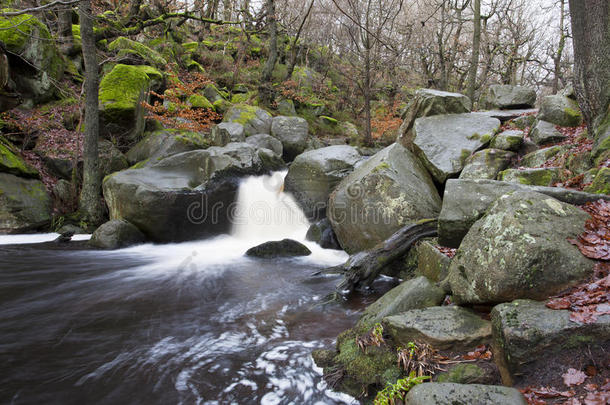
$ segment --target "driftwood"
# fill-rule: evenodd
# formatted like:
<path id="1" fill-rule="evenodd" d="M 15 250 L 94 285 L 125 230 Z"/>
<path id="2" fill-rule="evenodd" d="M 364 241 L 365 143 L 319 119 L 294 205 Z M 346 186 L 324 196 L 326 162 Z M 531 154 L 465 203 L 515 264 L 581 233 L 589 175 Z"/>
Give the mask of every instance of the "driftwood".
<path id="1" fill-rule="evenodd" d="M 323 271 L 325 273 L 340 273 L 344 274 L 344 280 L 337 286 L 341 290 L 350 290 L 370 286 L 374 280 L 378 277 L 382 269 L 394 261 L 399 259 L 404 256 L 417 241 L 425 237 L 432 237 L 437 235 L 437 219 L 421 220 L 418 223 L 409 225 L 400 229 L 383 242 L 380 243 L 371 250 L 360 252 L 350 257 L 347 262 L 341 265 L 329 268 Z"/>

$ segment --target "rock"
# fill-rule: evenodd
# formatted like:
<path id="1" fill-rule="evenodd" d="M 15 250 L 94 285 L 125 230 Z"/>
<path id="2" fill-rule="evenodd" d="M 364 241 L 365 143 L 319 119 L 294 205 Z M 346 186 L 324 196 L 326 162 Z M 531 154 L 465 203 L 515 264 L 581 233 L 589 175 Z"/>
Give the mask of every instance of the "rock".
<path id="1" fill-rule="evenodd" d="M 516 155 L 512 152 L 499 149 L 485 149 L 472 155 L 465 161 L 465 165 L 459 177 L 461 179 L 495 179 L 499 172 L 507 168 L 511 160 Z"/>
<path id="2" fill-rule="evenodd" d="M 502 181 L 519 183 L 521 184 L 539 186 L 551 186 L 555 183 L 562 181 L 564 177 L 564 169 L 557 167 L 552 168 L 537 168 L 515 169 L 507 169 L 498 174 L 498 180 Z"/>
<path id="3" fill-rule="evenodd" d="M 110 174 L 125 169 L 129 167 L 129 163 L 126 157 L 111 141 L 101 139 L 98 143 L 99 163 L 99 167 L 101 179 Z"/>
<path id="4" fill-rule="evenodd" d="M 81 227 L 71 224 L 66 224 L 57 230 L 57 233 L 61 234 L 65 234 L 69 233 L 73 235 L 78 234 L 86 234 L 86 231 L 81 228 Z"/>
<path id="5" fill-rule="evenodd" d="M 520 86 L 506 85 L 493 85 L 490 86 L 487 100 L 490 108 L 509 109 L 517 109 L 534 107 L 536 100 L 536 93 L 535 89 Z"/>
<path id="6" fill-rule="evenodd" d="M 597 164 L 602 163 L 599 161 L 610 158 L 610 105 L 609 105 L 605 115 L 599 119 L 599 123 L 596 125 L 594 135 L 594 145 L 592 151 L 592 156 L 596 163 Z"/>
<path id="7" fill-rule="evenodd" d="M 498 303 L 520 298 L 543 299 L 582 281 L 592 273 L 593 263 L 582 255 L 567 239 L 576 237 L 584 231 L 584 223 L 590 216 L 580 209 L 542 194 L 528 191 L 516 191 L 498 198 L 491 206 L 485 215 L 472 226 L 461 243 L 452 261 L 447 279 L 456 303 Z"/>
<path id="8" fill-rule="evenodd" d="M 472 113 L 475 115 L 485 116 L 487 117 L 499 119 L 503 123 L 517 119 L 524 114 L 534 114 L 539 111 L 536 109 L 517 109 L 513 110 L 492 110 L 476 111 Z"/>
<path id="9" fill-rule="evenodd" d="M 397 141 L 404 146 L 409 146 L 413 140 L 412 131 L 416 118 L 446 114 L 456 114 L 470 112 L 472 105 L 471 100 L 466 96 L 461 94 L 445 92 L 431 89 L 418 89 L 413 99 L 407 107 L 402 117 L 403 122 L 400 128 Z"/>
<path id="10" fill-rule="evenodd" d="M 70 231 L 66 232 L 60 232 L 60 235 L 54 240 L 52 241 L 55 243 L 65 243 L 70 242 L 74 233 Z"/>
<path id="11" fill-rule="evenodd" d="M 592 168 L 594 164 L 590 151 L 582 150 L 568 154 L 564 167 L 571 172 L 572 176 L 580 175 L 586 172 Z"/>
<path id="12" fill-rule="evenodd" d="M 283 157 L 286 162 L 290 162 L 298 155 L 307 149 L 308 133 L 308 125 L 305 119 L 297 117 L 292 117 L 278 116 L 273 119 L 271 127 L 271 135 L 275 137 L 281 141 L 283 146 Z"/>
<path id="13" fill-rule="evenodd" d="M 367 307 L 359 321 L 359 325 L 369 328 L 386 317 L 402 313 L 409 310 L 437 306 L 441 304 L 445 296 L 444 291 L 430 282 L 426 277 L 421 276 L 419 277 L 405 281 L 385 294 L 372 304 Z"/>
<path id="14" fill-rule="evenodd" d="M 297 115 L 293 101 L 289 99 L 283 99 L 278 102 L 278 104 L 277 109 L 280 115 L 285 116 L 295 116 Z"/>
<path id="15" fill-rule="evenodd" d="M 515 127 L 521 130 L 525 130 L 525 129 L 530 127 L 533 126 L 536 121 L 536 115 L 531 114 L 529 115 L 523 115 L 516 118 L 510 121 L 510 124 Z"/>
<path id="16" fill-rule="evenodd" d="M 308 219 L 317 220 L 325 218 L 329 195 L 341 180 L 353 171 L 354 167 L 361 157 L 356 149 L 347 145 L 337 145 L 305 152 L 297 156 L 289 169 L 285 179 L 285 190 L 292 194 Z"/>
<path id="17" fill-rule="evenodd" d="M 306 234 L 306 240 L 312 241 L 318 243 L 322 248 L 329 249 L 342 250 L 336 237 L 329 220 L 325 218 L 316 222 L 310 226 Z"/>
<path id="18" fill-rule="evenodd" d="M 52 203 L 51 199 L 47 193 L 44 185 L 41 181 L 33 179 L 26 179 L 5 173 L 0 173 L 0 234 L 13 233 L 21 233 L 36 230 L 50 223 Z"/>
<path id="19" fill-rule="evenodd" d="M 192 94 L 187 98 L 186 103 L 189 106 L 196 109 L 197 108 L 209 109 L 210 110 L 215 110 L 215 108 L 213 104 L 204 96 L 199 94 Z"/>
<path id="20" fill-rule="evenodd" d="M 405 398 L 405 404 L 412 405 L 455 405 L 459 404 L 478 405 L 526 405 L 527 403 L 522 395 L 517 389 L 508 387 L 473 384 L 435 383 L 426 383 L 414 386 L 407 394 Z"/>
<path id="21" fill-rule="evenodd" d="M 569 204 L 581 205 L 587 202 L 599 200 L 600 195 L 580 192 L 573 190 L 556 187 L 529 186 L 520 184 L 489 180 L 469 180 L 456 179 L 447 181 L 444 195 L 442 209 L 438 219 L 438 225 L 439 243 L 444 246 L 457 248 L 470 228 L 487 210 L 491 204 L 501 196 L 516 191 L 529 191 L 538 192 L 552 197 Z"/>
<path id="22" fill-rule="evenodd" d="M 523 131 L 517 130 L 506 130 L 497 135 L 493 138 L 489 147 L 493 148 L 511 151 L 518 151 L 521 147 L 525 135 Z"/>
<path id="23" fill-rule="evenodd" d="M 135 66 L 118 64 L 101 79 L 99 90 L 100 118 L 100 136 L 118 139 L 121 146 L 139 139 L 144 130 L 144 112 L 141 102 L 146 100 L 148 90 L 157 82 L 163 81 L 163 75 L 157 70 L 148 66 Z"/>
<path id="24" fill-rule="evenodd" d="M 281 157 L 283 154 L 283 147 L 281 141 L 267 134 L 258 134 L 247 137 L 245 142 L 252 145 L 257 148 L 265 148 L 273 151 L 276 155 Z"/>
<path id="25" fill-rule="evenodd" d="M 539 302 L 528 300 L 515 300 L 515 301 L 498 305 L 494 307 L 491 313 L 494 353 L 496 362 L 499 366 L 504 383 L 512 385 L 516 379 L 528 382 L 528 377 L 547 369 L 551 364 L 565 356 L 570 350 L 581 351 L 596 351 L 600 349 L 607 351 L 610 346 L 610 315 L 599 315 L 595 323 L 583 324 L 570 321 L 570 310 L 554 310 L 546 307 L 544 302 Z M 564 365 L 562 370 L 566 370 L 569 365 Z"/>
<path id="26" fill-rule="evenodd" d="M 0 138 L 0 172 L 6 173 L 21 177 L 32 178 L 39 178 L 40 176 L 37 170 L 24 161 L 18 154 L 17 149 L 7 141 Z"/>
<path id="27" fill-rule="evenodd" d="M 449 367 L 447 371 L 436 374 L 435 381 L 441 383 L 473 384 L 489 384 L 494 382 L 497 378 L 494 373 L 476 364 L 469 364 L 464 363 L 460 364 L 456 364 Z"/>
<path id="28" fill-rule="evenodd" d="M 198 149 L 206 149 L 209 145 L 209 140 L 205 139 L 204 134 L 187 131 L 166 129 L 153 132 L 147 135 L 126 153 L 127 160 L 131 164 L 148 160 L 147 164 L 152 164 L 164 158 L 175 154 Z"/>
<path id="29" fill-rule="evenodd" d="M 559 95 L 553 95 L 544 97 L 541 105 L 540 112 L 538 116 L 538 120 L 543 121 L 547 121 L 553 124 L 565 127 L 575 127 L 582 124 L 583 119 L 577 102 L 567 97 Z"/>
<path id="30" fill-rule="evenodd" d="M 246 137 L 251 135 L 263 133 L 271 133 L 272 116 L 267 111 L 261 108 L 243 104 L 234 105 L 225 113 L 223 122 L 231 122 L 238 123 L 244 126 L 244 132 Z"/>
<path id="31" fill-rule="evenodd" d="M 378 243 L 385 240 L 400 228 L 426 218 L 435 218 L 438 214 L 441 202 L 437 191 L 428 173 L 412 153 L 399 144 L 396 143 L 387 147 L 362 163 L 338 185 L 329 197 L 328 217 L 342 247 L 350 254 L 372 248 Z"/>
<path id="32" fill-rule="evenodd" d="M 486 343 L 491 339 L 491 322 L 484 320 L 470 310 L 457 306 L 434 306 L 421 309 L 414 309 L 399 314 L 386 317 L 383 321 L 384 328 L 398 346 L 406 347 L 409 342 L 416 341 L 423 341 L 440 350 L 449 350 L 453 351 L 470 350 L 481 344 Z"/>
<path id="33" fill-rule="evenodd" d="M 224 146 L 231 142 L 242 142 L 246 141 L 244 126 L 238 123 L 231 122 L 227 123 L 224 122 L 214 126 L 211 130 L 210 137 L 214 146 Z"/>
<path id="34" fill-rule="evenodd" d="M 442 281 L 447 276 L 451 260 L 450 258 L 436 248 L 437 239 L 431 240 L 423 240 L 418 243 L 416 248 L 417 258 L 417 265 L 416 274 L 419 274 L 434 282 Z"/>
<path id="35" fill-rule="evenodd" d="M 341 131 L 341 135 L 349 139 L 358 139 L 359 135 L 359 133 L 358 129 L 356 125 L 350 122 L 344 121 L 342 121 L 338 123 L 337 128 Z"/>
<path id="36" fill-rule="evenodd" d="M 72 184 L 68 181 L 64 179 L 60 179 L 53 188 L 52 192 L 54 196 L 63 208 L 71 207 L 75 202 L 75 190 L 73 190 Z"/>
<path id="37" fill-rule="evenodd" d="M 533 152 L 526 154 L 522 159 L 520 163 L 522 167 L 532 167 L 532 168 L 541 166 L 548 161 L 548 160 L 565 152 L 569 149 L 564 146 L 556 145 L 546 148 L 537 150 Z"/>
<path id="38" fill-rule="evenodd" d="M 500 121 L 494 118 L 483 117 L 472 114 L 453 114 L 419 118 L 415 121 L 414 132 L 413 150 L 437 182 L 444 183 L 448 177 L 458 174 L 462 170 L 465 160 L 473 153 L 489 142 L 500 127 Z"/>
<path id="39" fill-rule="evenodd" d="M 105 179 L 103 185 L 104 196 L 110 212 L 110 219 L 124 219 L 135 225 L 150 239 L 157 242 L 167 242 L 189 240 L 216 235 L 229 231 L 231 227 L 230 214 L 231 205 L 235 200 L 240 176 L 262 174 L 269 169 L 257 150 L 247 143 L 231 143 L 224 147 L 213 147 L 203 150 L 196 150 L 172 155 L 150 165 L 139 169 L 133 168 L 112 174 Z"/>
<path id="40" fill-rule="evenodd" d="M 165 69 L 168 63 L 166 59 L 158 52 L 152 49 L 140 42 L 131 40 L 125 37 L 119 37 L 108 44 L 108 50 L 116 52 L 119 58 L 136 55 L 140 59 L 144 61 L 148 65 L 154 66 L 159 69 Z"/>
<path id="41" fill-rule="evenodd" d="M 9 52 L 9 63 L 13 71 L 12 79 L 18 92 L 23 98 L 30 101 L 24 104 L 31 108 L 35 104 L 43 103 L 52 99 L 57 92 L 55 84 L 60 81 L 63 75 L 64 65 L 62 57 L 51 34 L 43 22 L 31 14 L 23 14 L 18 16 L 8 17 L 0 17 L 0 38 Z"/>
<path id="42" fill-rule="evenodd" d="M 289 257 L 304 256 L 310 255 L 311 251 L 304 245 L 296 241 L 289 239 L 284 239 L 280 241 L 270 241 L 251 248 L 247 250 L 246 255 L 249 256 L 264 258 Z"/>
<path id="43" fill-rule="evenodd" d="M 207 100 L 208 100 L 212 103 L 215 103 L 219 101 L 224 100 L 226 101 L 226 97 L 220 92 L 216 86 L 212 84 L 207 84 L 203 90 L 203 94 Z"/>
<path id="44" fill-rule="evenodd" d="M 610 168 L 606 167 L 602 167 L 595 175 L 593 182 L 588 186 L 584 188 L 584 191 L 590 193 L 610 195 Z"/>
<path id="45" fill-rule="evenodd" d="M 145 242 L 146 238 L 139 229 L 127 221 L 120 219 L 114 219 L 103 224 L 95 230 L 89 242 L 90 245 L 96 247 L 106 249 L 118 249 Z"/>
<path id="46" fill-rule="evenodd" d="M 538 121 L 534 127 L 531 130 L 529 135 L 531 140 L 538 145 L 544 145 L 552 143 L 561 142 L 567 138 L 556 129 L 554 124 L 544 121 Z"/>

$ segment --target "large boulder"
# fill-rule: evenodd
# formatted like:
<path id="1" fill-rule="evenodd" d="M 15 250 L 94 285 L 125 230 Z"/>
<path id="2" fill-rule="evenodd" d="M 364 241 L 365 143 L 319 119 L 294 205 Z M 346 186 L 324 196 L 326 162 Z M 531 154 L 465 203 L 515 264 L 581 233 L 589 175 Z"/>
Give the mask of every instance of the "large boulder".
<path id="1" fill-rule="evenodd" d="M 214 126 L 211 130 L 210 137 L 215 147 L 216 146 L 224 146 L 229 143 L 234 142 L 244 142 L 246 139 L 244 125 L 234 122 L 224 122 Z"/>
<path id="2" fill-rule="evenodd" d="M 523 156 L 519 164 L 524 167 L 529 167 L 533 168 L 542 166 L 548 161 L 553 158 L 554 159 L 558 157 L 562 154 L 569 150 L 569 147 L 564 145 L 556 145 L 544 148 L 533 151 Z"/>
<path id="3" fill-rule="evenodd" d="M 37 170 L 24 161 L 19 155 L 17 150 L 14 146 L 0 138 L 0 172 L 11 174 L 22 177 L 33 178 L 39 178 L 39 174 Z"/>
<path id="4" fill-rule="evenodd" d="M 403 347 L 407 346 L 409 342 L 418 341 L 423 341 L 440 350 L 450 350 L 455 351 L 468 350 L 491 340 L 491 323 L 485 320 L 470 310 L 457 306 L 432 306 L 421 309 L 414 309 L 384 318 L 383 322 L 384 328 L 393 339 L 396 344 Z"/>
<path id="5" fill-rule="evenodd" d="M 511 151 L 515 152 L 519 150 L 524 140 L 525 135 L 523 131 L 517 130 L 507 130 L 500 133 L 493 138 L 490 145 L 492 149 L 493 148 Z"/>
<path id="6" fill-rule="evenodd" d="M 251 248 L 247 250 L 246 255 L 249 256 L 263 258 L 292 257 L 311 255 L 311 251 L 304 245 L 299 242 L 289 239 L 284 239 L 279 241 L 269 241 Z"/>
<path id="7" fill-rule="evenodd" d="M 542 102 L 538 119 L 542 121 L 546 121 L 564 127 L 575 127 L 582 124 L 583 119 L 577 102 L 567 97 L 560 95 L 552 95 L 544 98 Z"/>
<path id="8" fill-rule="evenodd" d="M 31 107 L 35 104 L 44 102 L 53 98 L 57 91 L 56 83 L 61 80 L 64 69 L 64 63 L 60 52 L 51 34 L 45 25 L 37 18 L 29 14 L 23 14 L 18 16 L 0 18 L 0 38 L 9 52 L 9 64 L 12 68 L 11 74 L 17 90 L 25 100 L 30 100 L 24 104 Z"/>
<path id="9" fill-rule="evenodd" d="M 203 134 L 194 132 L 179 130 L 168 129 L 164 130 L 160 130 L 150 133 L 130 149 L 126 154 L 129 163 L 133 164 L 147 160 L 146 164 L 152 164 L 164 158 L 175 154 L 198 149 L 204 149 L 210 146 L 209 140 L 205 138 Z"/>
<path id="10" fill-rule="evenodd" d="M 438 219 L 439 243 L 444 246 L 457 248 L 472 225 L 483 216 L 491 204 L 501 196 L 516 191 L 534 191 L 550 196 L 566 203 L 579 205 L 602 198 L 599 194 L 592 194 L 556 187 L 529 186 L 520 184 L 490 180 L 472 180 L 452 179 L 447 182 L 444 193 L 442 209 Z"/>
<path id="11" fill-rule="evenodd" d="M 542 186 L 552 186 L 553 184 L 562 180 L 564 176 L 564 169 L 557 167 L 551 167 L 547 168 L 534 168 L 512 169 L 507 169 L 498 174 L 498 181 L 514 182 L 527 185 Z"/>
<path id="12" fill-rule="evenodd" d="M 135 225 L 151 240 L 159 242 L 181 241 L 216 235 L 231 230 L 231 205 L 235 200 L 238 187 L 238 178 L 247 175 L 260 174 L 268 170 L 260 155 L 261 151 L 245 143 L 231 143 L 224 147 L 213 147 L 203 150 L 196 150 L 172 155 L 146 167 L 128 169 L 108 176 L 103 183 L 104 195 L 109 208 L 111 219 L 124 219 Z"/>
<path id="13" fill-rule="evenodd" d="M 460 174 L 459 179 L 495 179 L 499 172 L 507 168 L 511 160 L 516 155 L 512 152 L 499 149 L 485 149 L 474 154 L 468 158 L 465 162 L 464 168 Z"/>
<path id="14" fill-rule="evenodd" d="M 414 273 L 421 275 L 434 282 L 438 282 L 443 280 L 447 276 L 451 260 L 448 256 L 441 252 L 437 247 L 437 239 L 423 239 L 416 245 L 417 263 L 417 268 Z"/>
<path id="15" fill-rule="evenodd" d="M 110 174 L 125 169 L 129 167 L 129 163 L 125 155 L 111 142 L 107 140 L 99 140 L 98 144 L 99 162 L 99 167 L 101 179 Z"/>
<path id="16" fill-rule="evenodd" d="M 225 113 L 223 122 L 233 122 L 243 125 L 245 136 L 263 133 L 271 133 L 271 129 L 272 117 L 270 113 L 261 108 L 244 104 L 235 104 Z"/>
<path id="17" fill-rule="evenodd" d="M 515 301 L 498 305 L 493 308 L 491 314 L 493 341 L 496 362 L 499 366 L 504 383 L 513 385 L 517 378 L 526 382 L 537 373 L 547 368 L 558 359 L 570 358 L 566 351 L 575 350 L 595 351 L 600 348 L 606 352 L 610 347 L 610 315 L 599 315 L 595 323 L 583 324 L 570 321 L 570 310 L 554 310 L 546 307 L 544 302 L 539 302 L 528 300 L 515 300 Z"/>
<path id="18" fill-rule="evenodd" d="M 282 142 L 268 134 L 257 134 L 248 137 L 245 142 L 252 145 L 257 148 L 263 148 L 268 149 L 272 151 L 277 155 L 281 157 L 283 154 L 283 147 Z"/>
<path id="19" fill-rule="evenodd" d="M 89 244 L 92 246 L 105 249 L 117 249 L 145 242 L 146 238 L 139 229 L 129 222 L 122 219 L 114 219 L 103 224 L 95 230 L 91 237 Z"/>
<path id="20" fill-rule="evenodd" d="M 584 223 L 590 216 L 580 209 L 540 193 L 517 191 L 498 198 L 483 217 L 472 226 L 460 245 L 450 267 L 447 279 L 456 303 L 499 303 L 521 298 L 542 299 L 580 282 L 592 273 L 593 263 L 582 255 L 578 249 L 568 242 L 568 238 L 575 238 L 584 231 Z"/>
<path id="21" fill-rule="evenodd" d="M 477 384 L 435 383 L 426 383 L 414 386 L 407 394 L 404 403 L 410 405 L 504 405 L 525 405 L 528 403 L 523 396 L 517 389 L 503 386 L 494 386 Z"/>
<path id="22" fill-rule="evenodd" d="M 297 156 L 288 171 L 285 181 L 285 191 L 291 192 L 307 217 L 311 220 L 318 220 L 326 217 L 326 212 L 329 196 L 338 183 L 352 171 L 361 157 L 356 149 L 347 145 L 337 145 L 305 152 Z"/>
<path id="23" fill-rule="evenodd" d="M 408 146 L 412 141 L 412 130 L 416 119 L 422 117 L 446 114 L 456 114 L 470 112 L 472 105 L 471 101 L 467 96 L 456 93 L 452 93 L 430 89 L 418 89 L 412 101 L 410 102 L 402 116 L 403 122 L 399 130 L 398 141 L 404 146 Z"/>
<path id="24" fill-rule="evenodd" d="M 474 152 L 481 148 L 491 140 L 501 126 L 498 119 L 470 114 L 453 114 L 419 118 L 415 121 L 414 130 L 413 150 L 420 159 L 437 182 L 444 183 L 448 177 L 459 174 L 462 169 L 467 158 Z"/>
<path id="25" fill-rule="evenodd" d="M 555 128 L 555 124 L 545 121 L 539 120 L 531 130 L 529 134 L 530 137 L 533 142 L 538 145 L 544 145 L 552 143 L 560 142 L 566 139 L 566 136 L 565 136 Z"/>
<path id="26" fill-rule="evenodd" d="M 328 218 L 325 218 L 312 224 L 309 228 L 306 234 L 306 239 L 317 243 L 323 248 L 327 249 L 342 250 L 341 248 Z"/>
<path id="27" fill-rule="evenodd" d="M 50 197 L 47 193 L 44 185 L 41 181 L 33 179 L 26 179 L 5 173 L 0 173 L 0 234 L 5 233 L 21 233 L 36 230 L 50 223 L 51 219 L 51 214 L 52 202 Z"/>
<path id="28" fill-rule="evenodd" d="M 100 83 L 99 92 L 100 124 L 100 136 L 117 139 L 120 146 L 136 141 L 142 134 L 144 130 L 144 110 L 140 102 L 147 100 L 149 90 L 157 83 L 162 82 L 164 76 L 157 70 L 148 66 L 136 66 L 116 64 L 111 71 L 104 75 Z"/>
<path id="29" fill-rule="evenodd" d="M 294 117 L 278 116 L 273 119 L 271 127 L 271 135 L 275 137 L 281 141 L 283 146 L 283 157 L 286 162 L 290 162 L 298 155 L 304 152 L 308 146 L 308 124 L 305 119 L 298 117 Z"/>
<path id="30" fill-rule="evenodd" d="M 400 228 L 426 218 L 433 218 L 438 216 L 441 201 L 431 177 L 415 156 L 400 144 L 395 143 L 382 150 L 361 164 L 337 186 L 330 196 L 327 213 L 341 246 L 349 253 L 353 253 L 372 248 L 378 243 L 385 240 Z"/>
<path id="31" fill-rule="evenodd" d="M 534 89 L 520 86 L 506 85 L 492 85 L 489 89 L 488 97 L 487 101 L 490 108 L 509 109 L 517 109 L 533 107 L 536 101 L 536 92 Z"/>
<path id="32" fill-rule="evenodd" d="M 132 57 L 143 61 L 148 65 L 154 66 L 159 69 L 163 69 L 167 68 L 167 60 L 158 52 L 140 42 L 129 39 L 125 37 L 119 37 L 108 44 L 108 50 L 116 52 L 119 59 Z"/>

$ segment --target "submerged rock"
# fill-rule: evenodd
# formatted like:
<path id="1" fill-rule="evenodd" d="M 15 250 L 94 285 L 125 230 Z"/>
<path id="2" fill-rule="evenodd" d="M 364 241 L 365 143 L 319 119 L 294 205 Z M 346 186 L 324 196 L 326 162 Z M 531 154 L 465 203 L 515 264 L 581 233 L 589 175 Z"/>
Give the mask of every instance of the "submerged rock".
<path id="1" fill-rule="evenodd" d="M 5 173 L 0 173 L 0 234 L 13 233 L 21 233 L 36 230 L 50 223 L 51 219 L 51 214 L 52 202 L 50 197 L 47 193 L 44 185 L 41 181 L 33 179 L 26 179 Z"/>
<path id="2" fill-rule="evenodd" d="M 266 258 L 286 257 L 305 256 L 310 255 L 311 251 L 304 245 L 296 241 L 289 239 L 284 239 L 280 241 L 270 241 L 251 248 L 247 250 L 246 255 L 255 257 Z"/>
<path id="3" fill-rule="evenodd" d="M 583 256 L 577 248 L 568 242 L 568 238 L 575 238 L 584 231 L 584 223 L 590 216 L 580 209 L 542 194 L 528 191 L 516 191 L 497 199 L 482 218 L 475 223 L 464 238 L 452 261 L 447 279 L 456 303 L 495 303 L 511 301 L 518 298 L 543 299 L 584 280 L 592 272 L 593 262 Z"/>
<path id="4" fill-rule="evenodd" d="M 105 249 L 117 249 L 145 242 L 146 238 L 139 229 L 127 221 L 120 219 L 114 219 L 103 224 L 94 231 L 89 243 L 92 246 Z"/>
<path id="5" fill-rule="evenodd" d="M 414 386 L 407 394 L 405 398 L 405 404 L 414 405 L 455 405 L 459 404 L 478 405 L 526 405 L 527 403 L 522 395 L 517 389 L 508 387 L 473 384 L 439 383 L 426 383 Z"/>

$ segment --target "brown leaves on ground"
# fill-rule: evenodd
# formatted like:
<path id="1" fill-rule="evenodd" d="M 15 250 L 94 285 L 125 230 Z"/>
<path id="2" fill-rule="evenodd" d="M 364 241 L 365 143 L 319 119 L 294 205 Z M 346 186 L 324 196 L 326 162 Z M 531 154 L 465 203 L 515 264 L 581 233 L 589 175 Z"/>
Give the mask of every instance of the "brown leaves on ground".
<path id="1" fill-rule="evenodd" d="M 467 354 L 462 356 L 463 361 L 464 360 L 490 360 L 492 356 L 492 353 L 487 345 L 483 344 L 484 345 L 477 346 L 475 350 L 467 353 Z"/>
<path id="2" fill-rule="evenodd" d="M 582 254 L 589 258 L 597 260 L 610 260 L 610 202 L 601 199 L 595 202 L 589 202 L 582 207 L 585 211 L 589 213 L 591 217 L 585 224 L 585 232 L 576 239 L 569 239 L 568 241 L 578 247 Z"/>
<path id="3" fill-rule="evenodd" d="M 452 258 L 455 256 L 457 249 L 448 247 L 440 246 L 437 245 L 436 247 L 439 251 L 447 256 L 447 257 Z"/>
<path id="4" fill-rule="evenodd" d="M 527 388 L 520 390 L 526 399 L 528 404 L 533 405 L 544 405 L 547 403 L 544 399 L 561 398 L 559 397 L 569 398 L 573 397 L 576 393 L 573 391 L 559 391 L 553 388 L 549 387 L 540 387 L 536 388 L 532 387 L 527 387 Z"/>
<path id="5" fill-rule="evenodd" d="M 588 376 L 581 371 L 571 368 L 562 376 L 566 385 L 570 387 L 575 387 L 582 386 L 578 393 L 573 389 L 566 391 L 560 391 L 551 387 L 528 387 L 521 390 L 529 405 L 544 405 L 550 401 L 555 404 L 572 405 L 606 405 L 610 403 L 610 379 L 606 379 L 604 384 L 600 387 L 599 385 L 591 383 L 582 385 Z"/>
<path id="6" fill-rule="evenodd" d="M 591 281 L 574 287 L 566 292 L 550 299 L 545 305 L 549 308 L 559 310 L 570 309 L 570 320 L 581 324 L 594 323 L 599 315 L 610 314 L 610 263 L 599 262 L 595 265 L 594 274 Z"/>
<path id="7" fill-rule="evenodd" d="M 567 372 L 562 375 L 563 380 L 565 385 L 569 387 L 582 384 L 586 380 L 587 376 L 583 371 L 577 370 L 573 368 L 569 368 Z"/>

